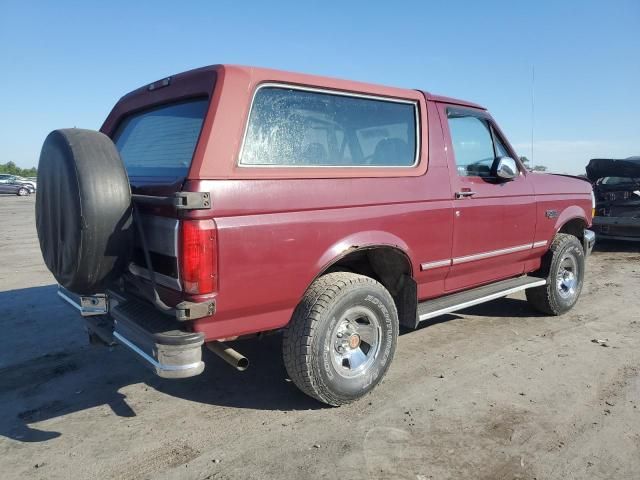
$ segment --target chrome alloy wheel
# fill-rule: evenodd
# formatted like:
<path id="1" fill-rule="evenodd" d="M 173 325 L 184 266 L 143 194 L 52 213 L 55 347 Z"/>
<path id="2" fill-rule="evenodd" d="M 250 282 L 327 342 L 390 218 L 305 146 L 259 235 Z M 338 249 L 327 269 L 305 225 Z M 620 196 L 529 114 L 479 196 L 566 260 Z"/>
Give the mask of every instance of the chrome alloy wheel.
<path id="1" fill-rule="evenodd" d="M 579 278 L 578 279 L 579 272 L 576 260 L 573 255 L 565 255 L 560 261 L 556 278 L 556 287 L 559 294 L 562 298 L 567 299 L 574 297 L 576 294 L 576 289 L 578 284 Z"/>
<path id="2" fill-rule="evenodd" d="M 380 350 L 381 330 L 380 322 L 376 314 L 368 308 L 363 306 L 357 306 L 349 309 L 344 313 L 334 328 L 331 336 L 332 342 L 331 348 L 333 349 L 331 358 L 335 371 L 343 377 L 352 377 L 360 375 L 367 371 L 374 362 Z"/>

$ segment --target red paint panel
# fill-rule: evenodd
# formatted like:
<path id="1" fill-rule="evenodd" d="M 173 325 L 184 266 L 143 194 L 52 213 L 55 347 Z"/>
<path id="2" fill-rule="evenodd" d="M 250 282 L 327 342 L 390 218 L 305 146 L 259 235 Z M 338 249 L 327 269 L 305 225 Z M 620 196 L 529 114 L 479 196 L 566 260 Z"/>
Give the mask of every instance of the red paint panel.
<path id="1" fill-rule="evenodd" d="M 533 187 L 525 171 L 509 182 L 495 182 L 479 177 L 457 175 L 454 152 L 452 147 L 448 152 L 448 159 L 454 192 L 472 191 L 476 193 L 469 197 L 453 200 L 454 216 L 454 225 L 452 254 L 454 262 L 444 284 L 447 291 L 455 291 L 524 273 L 524 253 L 518 252 L 456 264 L 457 258 L 532 244 L 535 231 L 536 213 Z M 440 120 L 446 141 L 451 144 L 446 111 L 448 104 L 439 104 Z"/>
<path id="2" fill-rule="evenodd" d="M 187 215 L 193 218 L 213 217 L 217 226 L 219 278 L 216 315 L 194 322 L 194 328 L 205 333 L 207 339 L 282 327 L 288 323 L 291 313 L 314 278 L 350 248 L 383 245 L 396 247 L 409 257 L 421 300 L 444 293 L 444 281 L 448 267 L 421 272 L 420 263 L 451 257 L 452 209 L 450 180 L 442 134 L 438 121 L 422 126 L 429 129 L 428 144 L 423 143 L 423 160 L 429 150 L 428 174 L 417 176 L 321 179 L 317 178 L 239 179 L 189 181 L 184 187 L 189 190 L 211 192 L 212 211 L 194 211 Z M 314 175 L 298 169 L 296 175 Z M 234 163 L 235 154 L 226 159 Z M 429 115 L 437 115 L 434 109 Z M 424 109 L 435 107 L 431 104 Z"/>
<path id="3" fill-rule="evenodd" d="M 297 303 L 312 281 L 347 250 L 377 245 L 394 247 L 408 256 L 421 300 L 537 269 L 546 247 L 422 270 L 420 265 L 552 239 L 565 222 L 578 217 L 590 225 L 590 184 L 573 179 L 524 172 L 512 182 L 490 183 L 477 177 L 458 177 L 444 111 L 446 104 L 475 108 L 486 115 L 484 109 L 472 103 L 416 91 L 258 68 L 219 65 L 172 76 L 171 86 L 150 91 L 143 87 L 120 99 L 101 129 L 111 135 L 122 117 L 135 110 L 170 101 L 206 94 L 211 101 L 185 185 L 133 185 L 138 193 L 165 194 L 178 190 L 211 192 L 212 209 L 180 212 L 181 219 L 213 221 L 217 228 L 215 235 L 217 256 L 211 258 L 211 272 L 217 272 L 215 292 L 207 295 L 187 294 L 160 288 L 162 297 L 176 304 L 180 299 L 199 300 L 215 297 L 217 309 L 215 315 L 192 322 L 193 330 L 204 332 L 207 340 L 276 329 L 287 324 Z M 419 166 L 412 168 L 238 168 L 237 163 L 253 92 L 263 82 L 275 82 L 386 97 L 407 99 L 418 103 L 421 142 Z M 454 193 L 466 188 L 478 192 L 471 198 L 455 200 Z M 146 213 L 169 214 L 166 209 L 146 207 Z M 557 219 L 545 216 L 546 210 L 557 210 Z"/>

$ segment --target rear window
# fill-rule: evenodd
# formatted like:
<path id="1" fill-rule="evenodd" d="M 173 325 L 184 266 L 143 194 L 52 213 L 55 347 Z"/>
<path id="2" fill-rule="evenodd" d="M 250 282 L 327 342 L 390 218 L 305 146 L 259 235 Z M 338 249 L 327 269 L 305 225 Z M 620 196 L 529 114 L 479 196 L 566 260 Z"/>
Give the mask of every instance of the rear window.
<path id="1" fill-rule="evenodd" d="M 202 126 L 208 103 L 208 99 L 198 99 L 184 102 L 165 105 L 133 114 L 125 118 L 114 135 L 115 143 L 130 176 L 163 177 L 185 177 L 189 169 Z"/>
<path id="2" fill-rule="evenodd" d="M 310 90 L 281 86 L 263 86 L 257 90 L 253 101 L 240 160 L 240 166 L 326 166 L 347 167 L 351 166 L 394 167 L 410 167 L 416 163 L 418 147 L 418 123 L 417 106 L 413 101 L 394 100 L 375 97 L 349 95 L 321 90 Z"/>

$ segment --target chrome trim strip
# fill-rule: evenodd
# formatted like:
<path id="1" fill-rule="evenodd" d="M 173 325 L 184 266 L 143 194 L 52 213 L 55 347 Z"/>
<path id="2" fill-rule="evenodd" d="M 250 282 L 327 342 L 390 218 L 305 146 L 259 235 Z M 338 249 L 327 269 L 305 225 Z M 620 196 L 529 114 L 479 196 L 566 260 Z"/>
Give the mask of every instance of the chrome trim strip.
<path id="1" fill-rule="evenodd" d="M 447 260 L 442 260 L 424 263 L 421 264 L 421 270 L 423 271 L 427 270 L 451 265 L 451 259 L 445 259 Z"/>
<path id="2" fill-rule="evenodd" d="M 62 299 L 82 313 L 82 309 L 80 305 L 76 303 L 73 299 L 66 295 L 62 290 L 58 289 L 57 294 Z"/>
<path id="3" fill-rule="evenodd" d="M 482 303 L 495 299 L 500 298 L 519 291 L 534 287 L 545 285 L 547 280 L 541 278 L 540 280 L 529 284 L 511 288 L 482 297 L 464 302 L 453 306 L 447 307 L 425 314 L 419 316 L 419 320 L 421 321 L 462 309 Z"/>
<path id="4" fill-rule="evenodd" d="M 155 272 L 154 273 L 154 277 L 155 281 L 159 284 L 179 291 L 182 289 L 180 280 L 176 278 Z M 150 280 L 149 270 L 143 267 L 141 267 L 133 263 L 130 263 L 128 268 L 130 272 L 134 275 L 141 277 L 147 280 Z"/>
<path id="5" fill-rule="evenodd" d="M 258 85 L 253 94 L 250 107 L 246 119 L 243 137 L 240 150 L 236 164 L 239 168 L 309 168 L 313 169 L 334 168 L 344 168 L 348 169 L 369 168 L 375 169 L 404 168 L 410 169 L 415 167 L 420 163 L 421 141 L 421 121 L 420 116 L 419 101 L 397 98 L 357 93 L 328 89 L 302 86 L 278 82 L 268 82 Z M 295 165 L 273 164 L 246 164 L 242 163 L 242 156 L 245 146 L 249 123 L 253 109 L 256 95 L 263 88 L 282 88 L 340 96 L 360 98 L 387 102 L 409 104 L 414 106 L 416 140 L 414 161 L 412 165 L 402 166 L 346 165 L 342 166 L 336 165 Z"/>
<path id="6" fill-rule="evenodd" d="M 532 248 L 532 244 L 526 244 L 492 251 L 476 254 L 461 257 L 457 257 L 452 259 L 452 264 L 454 265 L 487 258 L 513 253 L 530 249 Z"/>
<path id="7" fill-rule="evenodd" d="M 545 240 L 532 243 L 532 244 L 521 245 L 507 248 L 460 257 L 456 257 L 452 259 L 423 263 L 421 265 L 421 270 L 425 270 L 450 265 L 454 265 L 487 258 L 513 253 L 530 249 L 540 248 L 547 245 L 548 241 Z"/>
<path id="8" fill-rule="evenodd" d="M 124 337 L 115 330 L 112 335 L 119 341 L 152 365 L 157 369 L 161 371 L 184 371 L 199 368 L 202 362 L 202 361 L 181 365 L 170 365 L 162 364 L 142 350 L 136 345 Z"/>

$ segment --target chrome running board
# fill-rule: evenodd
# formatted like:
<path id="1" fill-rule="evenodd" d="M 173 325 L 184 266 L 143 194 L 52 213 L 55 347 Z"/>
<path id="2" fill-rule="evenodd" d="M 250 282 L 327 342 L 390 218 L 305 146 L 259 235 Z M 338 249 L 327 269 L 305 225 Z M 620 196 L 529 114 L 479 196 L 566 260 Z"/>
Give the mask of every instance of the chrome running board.
<path id="1" fill-rule="evenodd" d="M 417 311 L 418 322 L 422 321 L 496 299 L 506 296 L 519 291 L 534 287 L 542 286 L 546 284 L 546 280 L 536 277 L 522 276 L 515 278 L 501 281 L 469 290 L 422 302 L 418 304 L 418 313 Z"/>

